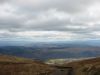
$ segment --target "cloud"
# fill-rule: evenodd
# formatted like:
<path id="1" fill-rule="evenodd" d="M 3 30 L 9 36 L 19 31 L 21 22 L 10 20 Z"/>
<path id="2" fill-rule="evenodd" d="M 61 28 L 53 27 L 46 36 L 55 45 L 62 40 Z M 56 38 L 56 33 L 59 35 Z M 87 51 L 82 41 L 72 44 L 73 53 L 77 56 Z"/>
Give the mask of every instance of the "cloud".
<path id="1" fill-rule="evenodd" d="M 29 37 L 38 38 L 36 37 L 43 38 L 53 38 L 59 39 L 57 38 L 68 39 L 73 39 L 98 38 L 100 37 L 99 35 L 100 29 L 100 14 L 99 16 L 100 10 L 100 1 L 98 0 L 61 0 L 24 0 L 0 0 L 1 5 L 0 6 L 0 37 Z"/>
<path id="2" fill-rule="evenodd" d="M 9 2 L 11 0 L 0 0 L 0 4 L 1 3 Z"/>
<path id="3" fill-rule="evenodd" d="M 53 8 L 55 8 L 62 11 L 66 11 L 70 13 L 72 13 L 80 11 L 86 8 L 87 8 L 87 6 L 93 2 L 95 1 L 93 0 L 87 0 L 89 1 L 83 0 L 41 0 L 43 1 L 39 0 L 27 0 L 29 1 L 25 0 L 17 0 L 16 3 L 16 4 L 20 4 L 23 8 L 24 7 L 35 10 L 39 11 L 40 10 L 47 10 Z"/>

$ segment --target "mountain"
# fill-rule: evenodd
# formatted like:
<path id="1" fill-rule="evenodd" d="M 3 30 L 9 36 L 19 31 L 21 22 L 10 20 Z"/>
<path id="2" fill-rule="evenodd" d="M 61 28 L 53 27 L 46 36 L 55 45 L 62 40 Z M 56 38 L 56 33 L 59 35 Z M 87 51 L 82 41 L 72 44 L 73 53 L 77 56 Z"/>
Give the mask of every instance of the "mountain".
<path id="1" fill-rule="evenodd" d="M 100 56 L 100 41 L 98 40 L 86 40 L 88 41 L 84 40 L 84 41 L 77 40 L 73 41 L 61 41 L 45 42 L 36 42 L 36 41 L 34 42 L 30 41 L 32 42 L 26 41 L 4 41 L 6 42 L 1 41 L 0 44 L 0 54 L 11 55 L 21 57 L 36 59 L 43 60 L 53 59 L 62 58 L 60 59 L 67 58 L 81 58 L 92 57 L 96 57 Z"/>

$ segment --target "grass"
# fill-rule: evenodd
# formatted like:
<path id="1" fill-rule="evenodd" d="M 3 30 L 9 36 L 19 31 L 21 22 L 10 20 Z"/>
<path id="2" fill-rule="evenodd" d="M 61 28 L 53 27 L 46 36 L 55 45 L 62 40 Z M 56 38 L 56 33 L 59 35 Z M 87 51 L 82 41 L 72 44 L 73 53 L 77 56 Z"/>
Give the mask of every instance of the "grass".
<path id="1" fill-rule="evenodd" d="M 90 59 L 79 61 L 74 62 L 67 64 L 67 66 L 71 66 L 74 70 L 75 75 L 100 75 L 100 58 L 93 58 L 95 59 Z"/>
<path id="2" fill-rule="evenodd" d="M 55 68 L 53 68 L 48 65 L 40 63 L 42 62 L 36 61 L 35 61 L 23 58 L 19 58 L 10 56 L 11 57 L 7 56 L 2 56 L 1 54 L 0 59 L 0 75 L 48 75 L 55 70 L 53 69 Z"/>

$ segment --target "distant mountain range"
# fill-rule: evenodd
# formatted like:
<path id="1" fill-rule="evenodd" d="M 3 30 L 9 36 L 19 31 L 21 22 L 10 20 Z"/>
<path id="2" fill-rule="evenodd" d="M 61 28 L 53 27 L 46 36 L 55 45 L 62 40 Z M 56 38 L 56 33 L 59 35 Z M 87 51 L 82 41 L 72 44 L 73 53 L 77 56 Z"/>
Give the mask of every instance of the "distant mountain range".
<path id="1" fill-rule="evenodd" d="M 56 42 L 58 41 L 54 42 L 36 42 L 32 43 L 31 41 L 31 43 L 23 42 L 19 41 L 19 43 L 17 40 L 17 43 L 13 41 L 14 42 L 7 42 L 7 43 L 2 41 L 1 43 L 0 41 L 0 54 L 11 55 L 22 57 L 30 58 L 34 59 L 45 60 L 51 59 L 64 58 L 75 58 L 86 57 L 84 58 L 89 57 L 96 57 L 100 56 L 100 41 L 98 40 L 89 40 L 87 41 L 60 41 Z"/>

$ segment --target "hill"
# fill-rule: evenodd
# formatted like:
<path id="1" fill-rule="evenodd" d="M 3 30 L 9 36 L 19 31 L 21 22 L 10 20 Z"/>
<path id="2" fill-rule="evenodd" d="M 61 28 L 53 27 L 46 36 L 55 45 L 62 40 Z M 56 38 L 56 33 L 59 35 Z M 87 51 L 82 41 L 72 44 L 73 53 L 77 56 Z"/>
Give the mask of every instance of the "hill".
<path id="1" fill-rule="evenodd" d="M 21 57 L 36 59 L 42 60 L 53 59 L 58 59 L 62 58 L 60 59 L 67 58 L 74 58 L 85 57 L 83 58 L 90 57 L 96 57 L 100 56 L 100 47 L 91 47 L 93 46 L 89 47 L 85 46 L 87 47 L 79 47 L 81 46 L 77 47 L 79 46 L 75 47 L 74 45 L 67 46 L 69 45 L 63 44 L 60 45 L 56 46 L 55 45 L 51 46 L 52 45 L 38 46 L 40 45 L 34 46 L 29 46 L 31 47 L 25 46 L 0 46 L 0 54 L 9 55 L 11 55 Z"/>
<path id="2" fill-rule="evenodd" d="M 72 67 L 74 72 L 74 75 L 100 75 L 100 58 L 99 57 L 97 58 L 91 59 L 83 60 L 72 62 L 66 65 L 68 67 Z M 65 66 L 64 64 L 63 66 Z"/>
<path id="3" fill-rule="evenodd" d="M 58 65 L 49 65 L 45 64 L 40 61 L 23 58 L 21 58 L 10 56 L 4 55 L 0 55 L 0 75 L 100 75 L 100 58 L 98 57 L 99 58 L 94 58 L 81 60 L 73 61 L 66 64 Z"/>
<path id="4" fill-rule="evenodd" d="M 13 56 L 0 55 L 0 75 L 50 75 L 54 70 L 55 69 L 49 66 L 50 65 L 43 64 L 43 63 L 39 61 L 35 61 L 28 59 L 23 58 L 11 57 Z"/>
<path id="5" fill-rule="evenodd" d="M 0 43 L 0 54 L 6 55 L 10 55 L 15 56 L 28 58 L 42 60 L 42 61 L 50 59 L 61 59 L 72 58 L 76 58 L 76 59 L 80 57 L 81 58 L 93 57 L 97 57 L 100 56 L 100 40 L 74 40 L 70 41 L 72 40 L 68 41 L 50 41 L 52 42 L 48 41 L 50 42 L 43 41 L 39 42 L 38 40 L 38 42 L 34 40 L 35 41 L 14 41 L 8 40 L 4 41 L 6 40 L 1 40 Z"/>

